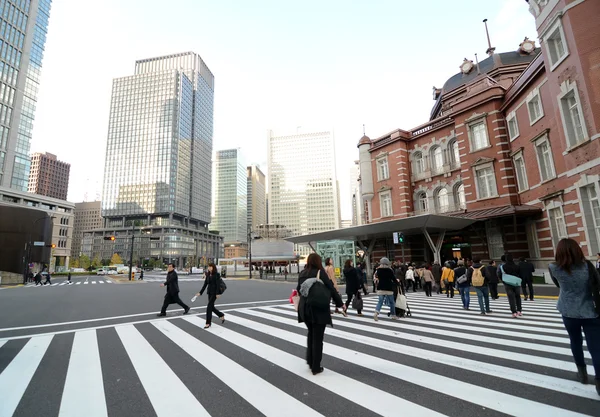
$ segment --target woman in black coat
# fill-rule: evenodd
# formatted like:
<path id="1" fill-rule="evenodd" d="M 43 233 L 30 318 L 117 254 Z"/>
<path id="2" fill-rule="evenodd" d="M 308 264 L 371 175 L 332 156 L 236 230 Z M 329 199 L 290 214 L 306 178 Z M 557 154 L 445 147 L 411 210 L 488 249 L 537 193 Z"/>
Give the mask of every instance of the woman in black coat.
<path id="1" fill-rule="evenodd" d="M 206 311 L 206 324 L 204 328 L 207 329 L 211 327 L 212 315 L 213 311 L 220 319 L 223 324 L 225 321 L 224 313 L 220 312 L 215 306 L 216 299 L 220 296 L 221 292 L 220 287 L 220 275 L 217 271 L 216 265 L 213 263 L 209 263 L 205 278 L 204 284 L 201 290 L 195 295 L 198 296 L 202 295 L 207 287 L 208 299 L 209 299 Z"/>
<path id="2" fill-rule="evenodd" d="M 323 367 L 321 367 L 324 334 L 326 325 L 332 325 L 332 320 L 328 304 L 326 309 L 318 310 L 311 307 L 307 300 L 306 296 L 301 295 L 298 309 L 298 322 L 304 322 L 308 330 L 307 339 L 307 352 L 306 357 L 307 363 L 311 369 L 313 375 L 323 372 Z M 318 273 L 320 279 L 329 291 L 334 302 L 337 308 L 342 307 L 343 303 L 339 294 L 335 289 L 325 270 L 322 265 L 321 257 L 317 253 L 313 253 L 308 256 L 306 267 L 300 274 L 297 286 L 297 291 L 301 294 L 302 284 L 306 281 L 312 278 L 316 278 Z M 319 282 L 312 285 L 322 285 Z M 346 317 L 345 309 L 342 314 Z"/>
<path id="3" fill-rule="evenodd" d="M 352 264 L 352 260 L 348 259 L 345 263 L 343 272 L 346 282 L 346 292 L 347 298 L 344 310 L 346 311 L 352 301 L 353 297 L 360 298 L 360 290 L 362 286 L 362 277 L 358 275 L 361 273 Z M 358 316 L 362 316 L 362 309 L 357 309 Z"/>

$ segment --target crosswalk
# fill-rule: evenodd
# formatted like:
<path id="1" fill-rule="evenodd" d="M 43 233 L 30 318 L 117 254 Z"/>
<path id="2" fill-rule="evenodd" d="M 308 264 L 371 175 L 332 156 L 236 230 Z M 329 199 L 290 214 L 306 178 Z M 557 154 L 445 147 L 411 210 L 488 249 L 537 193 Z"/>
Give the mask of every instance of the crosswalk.
<path id="1" fill-rule="evenodd" d="M 113 281 L 106 279 L 91 279 L 89 280 L 85 280 L 73 281 L 70 283 L 67 281 L 55 282 L 51 284 L 43 285 L 37 285 L 34 283 L 28 283 L 21 288 L 39 288 L 46 287 L 44 288 L 63 286 L 75 286 L 84 285 L 107 284 L 112 284 Z"/>
<path id="2" fill-rule="evenodd" d="M 391 320 L 386 315 L 388 308 L 384 306 L 377 322 L 373 318 L 377 297 L 365 297 L 362 317 L 350 308 L 348 317 L 334 316 L 334 327 L 326 330 L 323 363 L 325 373 L 313 376 L 305 363 L 306 327 L 297 321 L 297 314 L 289 304 L 263 306 L 228 310 L 224 325 L 216 317 L 210 330 L 203 330 L 205 321 L 202 315 L 176 316 L 146 322 L 0 339 L 0 417 L 41 415 L 48 416 L 254 416 L 451 416 L 470 417 L 508 415 L 530 417 L 600 416 L 600 399 L 593 385 L 583 385 L 575 381 L 569 341 L 553 300 L 523 303 L 523 317 L 512 319 L 506 299 L 492 301 L 493 314 L 480 316 L 476 298 L 469 311 L 462 309 L 459 298 L 429 297 L 417 292 L 407 296 L 414 317 Z M 594 375 L 589 353 L 585 351 L 589 374 Z"/>

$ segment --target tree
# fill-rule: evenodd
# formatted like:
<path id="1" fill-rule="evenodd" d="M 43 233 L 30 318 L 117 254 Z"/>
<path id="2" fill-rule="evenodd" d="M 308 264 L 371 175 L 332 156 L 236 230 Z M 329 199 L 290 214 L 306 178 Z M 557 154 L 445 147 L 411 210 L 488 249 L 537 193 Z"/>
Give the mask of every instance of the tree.
<path id="1" fill-rule="evenodd" d="M 89 268 L 91 264 L 90 259 L 87 255 L 81 255 L 79 258 L 79 263 L 80 267 L 86 269 L 86 270 Z"/>
<path id="2" fill-rule="evenodd" d="M 110 260 L 111 264 L 111 265 L 122 264 L 123 264 L 123 260 L 122 259 L 119 255 L 120 254 L 114 253 Z"/>
<path id="3" fill-rule="evenodd" d="M 99 255 L 96 255 L 91 262 L 91 266 L 96 269 L 97 268 L 103 265 L 100 259 Z"/>
<path id="4" fill-rule="evenodd" d="M 79 268 L 79 259 L 77 258 L 71 258 L 69 263 L 69 267 L 72 268 Z"/>

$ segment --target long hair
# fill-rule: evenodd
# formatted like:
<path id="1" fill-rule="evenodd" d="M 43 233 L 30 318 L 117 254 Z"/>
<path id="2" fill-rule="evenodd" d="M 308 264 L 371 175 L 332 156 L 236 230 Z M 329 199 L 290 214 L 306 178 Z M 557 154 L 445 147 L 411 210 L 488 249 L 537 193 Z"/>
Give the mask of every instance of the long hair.
<path id="1" fill-rule="evenodd" d="M 352 266 L 352 261 L 351 259 L 347 259 L 344 264 L 344 269 L 351 268 Z"/>
<path id="2" fill-rule="evenodd" d="M 329 257 L 325 259 L 325 265 L 327 266 L 331 264 L 332 264 L 332 259 Z"/>
<path id="3" fill-rule="evenodd" d="M 575 240 L 568 238 L 564 238 L 559 241 L 556 250 L 556 254 L 555 256 L 556 264 L 568 273 L 571 274 L 571 267 L 585 262 L 585 257 L 581 248 Z"/>
<path id="4" fill-rule="evenodd" d="M 308 269 L 311 270 L 319 270 L 323 268 L 322 264 L 322 260 L 320 256 L 316 253 L 312 253 L 308 256 L 306 264 Z"/>
<path id="5" fill-rule="evenodd" d="M 211 267 L 212 265 L 212 275 L 216 274 L 217 272 L 217 268 L 215 264 L 213 263 L 209 263 L 207 267 L 207 272 L 210 273 L 208 269 L 208 267 Z"/>

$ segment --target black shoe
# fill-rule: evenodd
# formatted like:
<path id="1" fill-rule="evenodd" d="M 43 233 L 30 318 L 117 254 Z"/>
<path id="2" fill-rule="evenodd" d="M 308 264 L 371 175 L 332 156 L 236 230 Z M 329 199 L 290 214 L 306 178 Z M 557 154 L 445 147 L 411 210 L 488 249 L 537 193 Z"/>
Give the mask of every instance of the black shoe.
<path id="1" fill-rule="evenodd" d="M 486 312 L 481 312 L 480 315 L 486 315 Z"/>
<path id="2" fill-rule="evenodd" d="M 157 314 L 157 317 L 164 317 L 167 315 L 165 314 L 159 313 L 161 314 Z"/>
<path id="3" fill-rule="evenodd" d="M 316 375 L 323 372 L 325 370 L 323 369 L 325 368 L 321 367 L 317 370 L 312 370 L 312 374 L 315 375 Z"/>
<path id="4" fill-rule="evenodd" d="M 583 366 L 577 366 L 577 379 L 580 383 L 585 384 L 583 385 L 588 384 L 588 377 L 587 368 L 584 364 Z"/>
<path id="5" fill-rule="evenodd" d="M 183 314 L 185 315 L 189 314 L 190 309 L 188 306 L 187 310 L 186 308 Z"/>
<path id="6" fill-rule="evenodd" d="M 486 314 L 489 314 L 493 312 L 492 310 L 488 310 L 487 309 Z"/>

